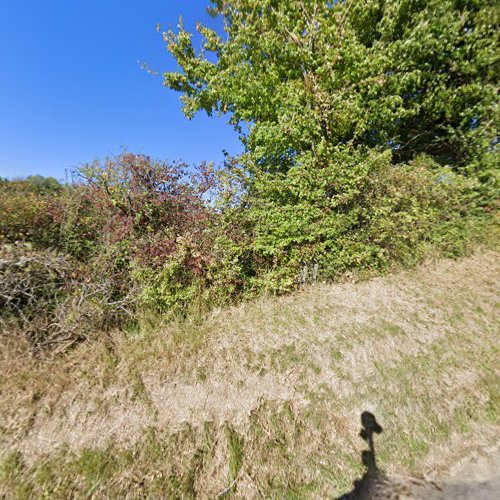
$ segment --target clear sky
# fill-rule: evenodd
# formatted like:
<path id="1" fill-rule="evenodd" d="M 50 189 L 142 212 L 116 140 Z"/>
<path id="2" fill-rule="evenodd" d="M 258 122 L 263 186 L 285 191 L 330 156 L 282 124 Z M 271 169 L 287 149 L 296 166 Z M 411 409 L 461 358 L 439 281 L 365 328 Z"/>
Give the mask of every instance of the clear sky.
<path id="1" fill-rule="evenodd" d="M 160 76 L 155 77 L 140 68 L 138 61 L 146 61 L 155 70 L 161 72 L 176 68 L 176 63 L 166 50 L 160 33 L 156 33 L 156 24 L 160 23 L 163 29 L 177 26 L 179 15 L 183 16 L 186 27 L 192 30 L 198 20 L 214 24 L 206 12 L 207 0 L 0 0 L 0 177 L 26 176 L 32 174 L 51 175 L 64 180 L 65 171 L 98 157 L 119 153 L 122 148 L 164 159 L 182 159 L 189 162 L 221 161 L 223 148 L 233 154 L 241 150 L 236 134 L 223 118 L 209 118 L 201 113 L 189 122 L 181 112 L 180 95 L 163 87 Z"/>

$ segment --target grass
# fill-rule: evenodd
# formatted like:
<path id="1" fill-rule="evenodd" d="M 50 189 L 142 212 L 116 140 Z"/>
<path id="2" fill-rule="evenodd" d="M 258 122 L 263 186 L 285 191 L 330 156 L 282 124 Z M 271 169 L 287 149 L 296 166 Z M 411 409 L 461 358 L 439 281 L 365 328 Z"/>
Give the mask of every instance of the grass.
<path id="1" fill-rule="evenodd" d="M 242 466 L 244 455 L 244 441 L 242 437 L 232 428 L 228 427 L 227 430 L 228 447 L 229 451 L 228 456 L 229 478 L 233 483 L 237 478 Z"/>
<path id="2" fill-rule="evenodd" d="M 118 332 L 89 342 L 60 357 L 41 360 L 27 356 L 16 338 L 2 339 L 3 376 L 0 380 L 0 495 L 10 498 L 127 497 L 227 497 L 312 498 L 338 495 L 351 489 L 352 481 L 363 474 L 359 416 L 364 409 L 373 412 L 385 430 L 376 440 L 377 462 L 385 471 L 402 474 L 443 471 L 466 453 L 467 445 L 481 446 L 498 433 L 500 402 L 497 341 L 500 323 L 498 313 L 499 254 L 485 250 L 465 259 L 430 262 L 412 271 L 358 283 L 314 286 L 287 297 L 262 299 L 167 326 L 143 326 L 135 332 Z"/>

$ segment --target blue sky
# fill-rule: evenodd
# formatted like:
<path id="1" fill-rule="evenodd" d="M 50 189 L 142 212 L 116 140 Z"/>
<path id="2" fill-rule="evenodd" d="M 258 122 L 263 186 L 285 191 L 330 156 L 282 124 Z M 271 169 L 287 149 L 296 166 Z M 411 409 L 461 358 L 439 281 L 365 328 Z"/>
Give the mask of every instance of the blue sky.
<path id="1" fill-rule="evenodd" d="M 180 95 L 163 87 L 160 76 L 151 76 L 141 69 L 138 60 L 145 61 L 155 70 L 161 72 L 177 68 L 176 64 L 166 50 L 160 34 L 156 32 L 156 24 L 160 23 L 163 29 L 177 26 L 179 15 L 183 16 L 186 27 L 193 30 L 197 20 L 214 24 L 206 13 L 207 0 L 0 0 L 0 177 L 26 176 L 32 174 L 50 175 L 63 179 L 66 171 L 95 158 L 119 153 L 123 148 L 164 159 L 182 159 L 189 162 L 221 161 L 223 148 L 234 154 L 241 150 L 236 134 L 223 118 L 209 117 L 201 113 L 189 122 L 181 112 Z"/>

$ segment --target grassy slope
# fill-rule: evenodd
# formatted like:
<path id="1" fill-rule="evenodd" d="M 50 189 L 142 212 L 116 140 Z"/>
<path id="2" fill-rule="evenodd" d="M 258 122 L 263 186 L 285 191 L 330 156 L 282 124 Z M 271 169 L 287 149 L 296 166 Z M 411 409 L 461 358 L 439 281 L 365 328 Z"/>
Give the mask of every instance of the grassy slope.
<path id="1" fill-rule="evenodd" d="M 468 447 L 486 442 L 498 432 L 498 297 L 500 272 L 499 253 L 487 251 L 457 261 L 441 260 L 408 272 L 355 284 L 319 285 L 288 297 L 264 299 L 170 327 L 142 329 L 142 333 L 118 332 L 85 344 L 61 358 L 41 363 L 22 354 L 24 349 L 12 339 L 2 341 L 2 377 L 0 381 L 0 495 L 17 497 L 47 494 L 51 497 L 86 496 L 173 496 L 302 497 L 338 494 L 349 490 L 353 479 L 362 474 L 359 414 L 370 409 L 385 429 L 377 441 L 377 461 L 388 472 L 409 473 L 445 470 Z"/>

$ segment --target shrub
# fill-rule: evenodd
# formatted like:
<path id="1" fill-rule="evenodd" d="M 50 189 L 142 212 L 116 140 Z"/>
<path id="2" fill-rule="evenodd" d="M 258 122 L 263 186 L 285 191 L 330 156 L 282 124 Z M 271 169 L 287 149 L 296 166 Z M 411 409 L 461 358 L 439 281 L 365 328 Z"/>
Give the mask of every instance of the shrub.
<path id="1" fill-rule="evenodd" d="M 485 204 L 484 183 L 440 164 L 428 155 L 419 155 L 409 162 L 395 163 L 392 150 L 348 145 L 324 147 L 323 151 L 303 155 L 299 163 L 281 172 L 264 171 L 249 158 L 243 167 L 235 162 L 219 172 L 204 163 L 197 171 L 184 165 L 155 161 L 146 156 L 128 154 L 85 166 L 81 171 L 83 182 L 53 192 L 3 184 L 3 203 L 22 208 L 25 218 L 13 211 L 1 216 L 0 306 L 1 322 L 22 330 L 32 346 L 62 349 L 101 331 L 130 322 L 146 310 L 171 318 L 216 305 L 226 305 L 267 292 L 284 294 L 307 282 L 334 280 L 347 271 L 384 271 L 395 263 L 412 264 L 434 249 L 455 256 L 464 251 L 464 244 L 494 210 L 493 198 Z M 6 243 L 17 241 L 17 234 L 24 243 Z"/>
<path id="2" fill-rule="evenodd" d="M 172 254 L 159 266 L 137 265 L 132 274 L 134 280 L 140 288 L 140 303 L 145 307 L 171 317 L 175 315 L 184 314 L 193 303 L 196 298 L 200 296 L 200 289 L 202 280 L 200 263 L 193 265 L 193 259 L 197 259 L 199 256 L 186 239 L 179 237 L 176 243 L 176 252 Z"/>
<path id="3" fill-rule="evenodd" d="M 209 229 L 215 218 L 215 213 L 206 201 L 214 184 L 214 172 L 211 165 L 204 164 L 190 169 L 186 164 L 155 161 L 146 156 L 126 153 L 115 158 L 86 165 L 79 171 L 84 181 L 84 196 L 89 208 L 94 232 L 97 236 L 92 264 L 95 275 L 113 284 L 117 298 L 127 295 L 132 285 L 142 289 L 140 296 L 142 305 L 163 312 L 178 310 L 190 300 L 209 261 L 210 247 Z"/>
<path id="4" fill-rule="evenodd" d="M 253 225 L 253 238 L 250 244 L 256 264 L 256 273 L 249 281 L 252 287 L 263 288 L 280 293 L 294 288 L 301 282 L 333 279 L 348 270 L 383 270 L 394 262 L 414 263 L 433 245 L 448 232 L 453 232 L 465 217 L 472 216 L 477 207 L 478 183 L 440 165 L 427 156 L 420 156 L 410 163 L 394 164 L 390 150 L 378 151 L 355 148 L 334 148 L 320 160 L 310 157 L 311 164 L 298 165 L 279 175 L 255 172 L 247 200 L 247 214 Z"/>
<path id="5" fill-rule="evenodd" d="M 312 271 L 313 278 L 330 279 L 349 269 L 384 269 L 393 261 L 414 262 L 432 243 L 452 247 L 468 232 L 461 219 L 481 217 L 498 208 L 498 53 L 495 23 L 499 13 L 492 1 L 402 0 L 347 2 L 227 0 L 211 2 L 210 13 L 224 22 L 224 36 L 207 26 L 196 25 L 202 41 L 198 49 L 181 21 L 177 30 L 162 33 L 167 48 L 178 64 L 177 70 L 164 73 L 164 85 L 180 93 L 184 112 L 189 118 L 198 112 L 226 114 L 243 141 L 244 153 L 237 158 L 245 190 L 239 201 L 248 214 L 238 219 L 245 234 L 243 255 L 251 255 L 251 265 L 245 268 L 245 288 L 257 292 L 265 288 L 278 293 L 292 289 Z"/>
<path id="6" fill-rule="evenodd" d="M 25 321 L 32 319 L 44 312 L 53 310 L 69 279 L 70 271 L 70 265 L 67 259 L 62 255 L 49 251 L 34 252 L 30 250 L 29 245 L 5 245 L 0 248 L 0 312 L 3 318 L 14 315 L 18 316 Z"/>
<path id="7" fill-rule="evenodd" d="M 60 233 L 59 218 L 65 212 L 61 199 L 61 186 L 57 189 L 44 190 L 39 187 L 33 187 L 28 181 L 0 181 L 0 241 L 11 243 L 26 241 L 39 248 L 54 248 L 58 246 Z"/>
<path id="8" fill-rule="evenodd" d="M 113 289 L 106 281 L 94 282 L 90 280 L 88 270 L 74 262 L 68 256 L 49 250 L 33 250 L 27 243 L 17 245 L 4 245 L 0 247 L 0 322 L 4 331 L 19 330 L 33 348 L 37 349 L 50 347 L 65 348 L 96 333 L 104 331 L 113 326 L 121 324 L 132 317 L 134 298 L 133 292 L 117 301 L 113 296 Z"/>

